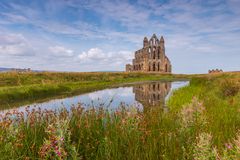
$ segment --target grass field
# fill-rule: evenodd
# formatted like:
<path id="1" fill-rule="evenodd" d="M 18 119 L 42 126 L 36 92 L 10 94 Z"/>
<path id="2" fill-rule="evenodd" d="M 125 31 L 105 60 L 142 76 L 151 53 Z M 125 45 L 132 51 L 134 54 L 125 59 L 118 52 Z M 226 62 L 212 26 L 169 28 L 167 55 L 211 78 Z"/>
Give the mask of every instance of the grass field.
<path id="1" fill-rule="evenodd" d="M 133 73 L 56 73 L 52 72 L 38 73 L 22 73 L 10 72 L 8 73 L 0 73 L 0 109 L 8 108 L 16 106 L 23 104 L 27 104 L 33 102 L 44 100 L 58 96 L 67 96 L 79 94 L 101 89 L 108 87 L 112 87 L 117 85 L 124 84 L 132 82 L 144 81 L 155 80 L 175 80 L 188 79 L 188 75 L 155 74 Z"/>
<path id="2" fill-rule="evenodd" d="M 240 159 L 240 73 L 230 73 L 206 75 L 166 75 L 144 74 L 137 73 L 133 74 L 111 73 L 90 73 L 83 76 L 79 76 L 75 79 L 68 82 L 67 77 L 61 73 L 48 73 L 40 78 L 38 76 L 29 74 L 20 75 L 16 81 L 12 75 L 5 75 L 4 79 L 1 76 L 1 88 L 12 88 L 21 91 L 21 87 L 25 87 L 39 85 L 39 91 L 42 85 L 50 85 L 71 84 L 86 83 L 86 88 L 89 84 L 106 83 L 106 86 L 142 80 L 150 80 L 163 79 L 167 80 L 180 79 L 190 79 L 190 85 L 175 91 L 167 103 L 169 108 L 169 112 L 163 112 L 162 107 L 150 107 L 142 112 L 133 107 L 127 108 L 121 108 L 113 113 L 103 109 L 97 109 L 85 110 L 80 106 L 74 106 L 70 112 L 63 109 L 59 111 L 45 111 L 38 109 L 30 112 L 26 107 L 27 116 L 20 112 L 8 113 L 1 116 L 0 129 L 0 155 L 1 159 L 167 159 L 190 159 L 202 160 L 215 159 Z M 77 86 L 72 88 L 67 92 L 77 90 Z M 1 94 L 4 95 L 3 89 Z"/>

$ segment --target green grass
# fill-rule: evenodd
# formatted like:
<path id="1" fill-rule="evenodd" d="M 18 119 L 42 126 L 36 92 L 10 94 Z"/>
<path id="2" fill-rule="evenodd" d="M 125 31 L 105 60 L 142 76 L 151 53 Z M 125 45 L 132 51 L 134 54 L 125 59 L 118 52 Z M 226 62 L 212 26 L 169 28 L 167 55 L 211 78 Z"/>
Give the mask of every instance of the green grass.
<path id="1" fill-rule="evenodd" d="M 236 136 L 237 131 L 240 129 L 240 84 L 239 82 L 240 74 L 224 74 L 219 76 L 215 77 L 208 76 L 200 78 L 193 78 L 191 81 L 189 86 L 178 89 L 180 90 L 175 91 L 171 98 L 168 102 L 168 106 L 170 106 L 172 112 L 176 113 L 180 111 L 184 106 L 191 102 L 192 97 L 196 97 L 202 102 L 206 109 L 205 113 L 207 125 L 199 129 L 202 131 L 207 132 L 212 134 L 213 138 L 214 145 L 222 151 L 225 143 L 226 143 Z M 224 94 L 226 93 L 235 93 L 233 94 Z"/>
<path id="2" fill-rule="evenodd" d="M 181 80 L 189 78 L 183 75 L 157 74 L 131 73 L 53 73 L 48 72 L 44 73 L 9 73 L 0 73 L 0 108 L 4 109 L 29 103 L 43 100 L 47 98 L 53 98 L 57 96 L 67 96 L 79 94 L 101 89 L 108 87 L 112 87 L 117 85 L 121 85 L 133 82 L 143 81 L 160 80 Z"/>
<path id="3" fill-rule="evenodd" d="M 210 159 L 240 159 L 240 74 L 234 73 L 226 74 L 202 75 L 191 76 L 190 85 L 175 91 L 168 101 L 169 112 L 164 112 L 161 107 L 145 107 L 144 112 L 138 111 L 135 107 L 125 108 L 120 108 L 116 111 L 109 111 L 101 108 L 97 110 L 93 109 L 85 110 L 80 106 L 76 106 L 69 112 L 65 110 L 57 111 L 39 111 L 29 112 L 25 118 L 21 113 L 7 114 L 2 117 L 6 118 L 0 122 L 0 155 L 1 159 L 162 159 L 166 160 L 170 159 L 195 159 L 199 160 Z M 140 80 L 148 80 L 148 78 L 144 77 Z M 92 83 L 94 89 L 97 83 Z M 109 86 L 108 82 L 102 82 Z"/>

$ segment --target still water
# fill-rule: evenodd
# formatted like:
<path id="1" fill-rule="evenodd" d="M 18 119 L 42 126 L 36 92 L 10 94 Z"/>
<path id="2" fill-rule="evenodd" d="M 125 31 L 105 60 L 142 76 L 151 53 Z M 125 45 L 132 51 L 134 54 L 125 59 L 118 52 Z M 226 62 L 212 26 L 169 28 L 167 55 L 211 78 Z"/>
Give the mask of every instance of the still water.
<path id="1" fill-rule="evenodd" d="M 105 107 L 109 109 L 116 110 L 120 105 L 129 106 L 137 106 L 141 111 L 145 107 L 157 106 L 161 106 L 167 108 L 165 104 L 167 99 L 169 98 L 174 90 L 184 86 L 188 85 L 189 82 L 185 81 L 165 82 L 157 81 L 152 82 L 136 83 L 126 87 L 120 87 L 101 90 L 79 95 L 77 96 L 60 99 L 54 99 L 46 102 L 40 103 L 36 103 L 29 105 L 30 109 L 32 108 L 39 107 L 42 109 L 49 109 L 56 110 L 64 107 L 69 110 L 73 106 L 80 105 L 87 109 L 93 107 L 97 108 L 98 107 Z M 21 106 L 16 110 L 23 111 L 26 106 Z"/>

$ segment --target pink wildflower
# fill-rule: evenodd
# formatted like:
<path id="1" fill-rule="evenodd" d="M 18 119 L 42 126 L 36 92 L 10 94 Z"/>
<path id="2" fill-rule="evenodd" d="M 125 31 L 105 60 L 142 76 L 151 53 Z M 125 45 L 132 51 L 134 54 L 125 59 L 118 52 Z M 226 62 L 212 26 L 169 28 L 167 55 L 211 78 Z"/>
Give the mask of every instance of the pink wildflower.
<path id="1" fill-rule="evenodd" d="M 228 149 L 232 149 L 232 145 L 229 143 L 225 143 L 225 145 L 227 148 Z"/>

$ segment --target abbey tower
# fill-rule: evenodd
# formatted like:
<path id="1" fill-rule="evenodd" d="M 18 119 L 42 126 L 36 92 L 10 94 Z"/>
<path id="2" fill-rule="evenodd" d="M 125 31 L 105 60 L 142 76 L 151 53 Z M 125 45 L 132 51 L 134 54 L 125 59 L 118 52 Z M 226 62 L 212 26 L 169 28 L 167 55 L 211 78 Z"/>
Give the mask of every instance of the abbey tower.
<path id="1" fill-rule="evenodd" d="M 135 71 L 144 72 L 154 72 L 171 73 L 171 63 L 165 53 L 165 44 L 164 39 L 161 35 L 160 41 L 154 33 L 153 36 L 152 36 L 149 41 L 146 36 L 143 41 L 143 48 L 135 52 L 135 57 L 132 61 L 132 66 L 131 64 L 127 64 L 126 67 L 126 71 L 129 72 Z"/>

